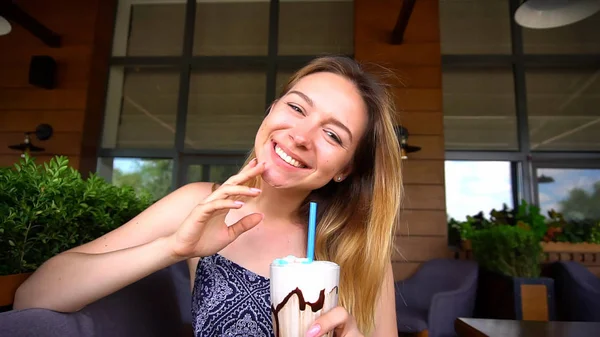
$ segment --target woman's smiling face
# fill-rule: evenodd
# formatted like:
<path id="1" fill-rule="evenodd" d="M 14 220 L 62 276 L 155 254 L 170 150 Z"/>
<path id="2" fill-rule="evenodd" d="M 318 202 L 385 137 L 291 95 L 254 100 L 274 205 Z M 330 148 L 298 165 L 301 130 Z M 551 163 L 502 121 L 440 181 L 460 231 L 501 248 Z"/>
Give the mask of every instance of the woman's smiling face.
<path id="1" fill-rule="evenodd" d="M 326 72 L 321 72 L 308 75 L 302 78 L 282 97 L 275 102 L 259 128 L 255 140 L 255 151 L 258 161 L 266 163 L 267 168 L 263 175 L 263 179 L 272 186 L 280 188 L 297 188 L 308 191 L 320 188 L 333 179 L 344 178 L 350 173 L 353 156 L 365 131 L 368 120 L 366 106 L 356 86 L 350 81 L 342 76 Z"/>

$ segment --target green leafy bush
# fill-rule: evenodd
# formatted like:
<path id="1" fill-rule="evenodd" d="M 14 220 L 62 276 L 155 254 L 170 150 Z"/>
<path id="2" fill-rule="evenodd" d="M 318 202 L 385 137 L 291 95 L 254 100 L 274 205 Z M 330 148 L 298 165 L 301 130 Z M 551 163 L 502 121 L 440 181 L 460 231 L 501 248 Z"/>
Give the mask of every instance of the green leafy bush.
<path id="1" fill-rule="evenodd" d="M 43 165 L 36 164 L 33 158 L 27 156 L 11 168 L 0 168 L 0 252 L 0 275 L 5 275 L 33 271 L 49 258 L 61 252 L 95 239 L 127 222 L 151 204 L 149 194 L 137 195 L 131 186 L 115 187 L 93 173 L 88 179 L 83 179 L 78 171 L 68 166 L 68 158 L 60 156 L 54 157 L 50 162 Z"/>
<path id="2" fill-rule="evenodd" d="M 488 228 L 473 232 L 471 239 L 473 254 L 477 262 L 484 268 L 490 271 L 509 276 L 516 277 L 539 277 L 540 273 L 540 264 L 543 258 L 541 245 L 536 235 L 533 231 L 517 226 L 510 226 L 502 225 Z"/>

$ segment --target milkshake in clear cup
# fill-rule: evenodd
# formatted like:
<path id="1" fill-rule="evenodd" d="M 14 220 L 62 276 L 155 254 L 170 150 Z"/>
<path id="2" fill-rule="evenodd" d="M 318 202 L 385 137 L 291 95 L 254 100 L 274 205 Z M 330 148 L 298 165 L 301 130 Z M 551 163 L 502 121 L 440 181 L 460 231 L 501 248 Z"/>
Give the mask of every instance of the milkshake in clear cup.
<path id="1" fill-rule="evenodd" d="M 339 273 L 340 269 L 337 264 L 327 261 L 310 261 L 305 258 L 297 258 L 292 255 L 281 259 L 277 259 L 271 263 L 270 273 L 271 310 L 273 321 L 273 326 L 275 337 L 304 337 L 312 324 L 319 316 L 337 306 L 338 300 Z M 332 337 L 334 333 L 330 333 L 324 336 Z"/>

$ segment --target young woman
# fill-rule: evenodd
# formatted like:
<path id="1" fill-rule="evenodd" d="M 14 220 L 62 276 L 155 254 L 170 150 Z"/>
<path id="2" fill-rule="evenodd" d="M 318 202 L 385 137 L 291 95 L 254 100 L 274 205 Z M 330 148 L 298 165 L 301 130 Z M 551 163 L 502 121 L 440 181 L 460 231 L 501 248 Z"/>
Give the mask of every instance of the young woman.
<path id="1" fill-rule="evenodd" d="M 321 316 L 312 326 L 309 336 L 321 336 L 333 329 L 337 336 L 397 336 L 391 256 L 395 228 L 402 192 L 399 144 L 394 131 L 394 107 L 386 88 L 351 58 L 330 56 L 316 59 L 293 75 L 280 97 L 273 102 L 256 135 L 254 147 L 243 169 L 220 186 L 202 182 L 185 185 L 159 201 L 121 227 L 91 242 L 60 254 L 47 261 L 18 289 L 14 308 L 41 307 L 66 312 L 75 311 L 156 271 L 183 260 L 187 260 L 192 278 L 194 326 L 196 336 L 228 335 L 241 325 L 252 326 L 257 336 L 272 336 L 269 294 L 269 265 L 274 259 L 289 255 L 306 256 L 308 201 L 317 201 L 319 209 L 315 253 L 316 259 L 333 261 L 340 265 L 340 298 L 338 307 Z"/>

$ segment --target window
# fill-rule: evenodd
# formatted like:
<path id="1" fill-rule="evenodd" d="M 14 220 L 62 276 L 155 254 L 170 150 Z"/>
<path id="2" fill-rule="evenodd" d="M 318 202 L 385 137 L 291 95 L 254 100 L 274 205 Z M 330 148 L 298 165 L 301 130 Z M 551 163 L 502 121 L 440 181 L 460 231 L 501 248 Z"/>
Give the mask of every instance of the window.
<path id="1" fill-rule="evenodd" d="M 223 183 L 232 176 L 238 173 L 242 165 L 190 165 L 188 167 L 187 182 L 193 182 L 202 181 L 213 182 L 221 184 Z"/>
<path id="2" fill-rule="evenodd" d="M 588 205 L 594 204 L 596 193 L 600 194 L 600 171 L 595 163 L 600 162 L 600 141 L 597 135 L 600 128 L 600 70 L 598 66 L 600 58 L 600 35 L 592 34 L 600 25 L 600 13 L 566 26 L 549 29 L 531 29 L 520 27 L 514 20 L 514 13 L 523 2 L 518 0 L 471 1 L 467 0 L 439 0 L 442 61 L 444 125 L 446 153 L 446 199 L 448 216 L 461 220 L 466 215 L 501 207 L 504 201 L 510 207 L 523 200 L 529 203 L 539 203 L 544 213 L 555 207 L 570 218 L 599 217 Z"/>
<path id="3" fill-rule="evenodd" d="M 204 71 L 193 71 L 190 80 L 190 89 L 186 127 L 186 134 L 185 147 L 197 149 L 220 149 L 246 151 L 252 146 L 255 134 L 265 114 L 266 76 L 264 69 L 241 69 L 208 70 Z"/>
<path id="4" fill-rule="evenodd" d="M 527 71 L 526 79 L 530 142 L 532 151 L 600 151 L 600 141 L 597 135 L 600 130 L 600 74 L 600 69 L 572 69 L 567 68 L 539 69 L 534 68 Z"/>
<path id="5" fill-rule="evenodd" d="M 513 203 L 514 197 L 513 187 L 511 175 L 511 162 L 464 161 L 445 161 L 445 173 L 446 205 L 448 217 L 460 221 L 465 221 L 467 216 L 471 216 L 483 211 L 487 218 L 491 209 L 502 209 L 504 204 L 510 208 L 514 207 Z"/>
<path id="6" fill-rule="evenodd" d="M 137 193 L 148 192 L 154 200 L 164 197 L 170 190 L 172 182 L 173 161 L 169 159 L 152 159 L 130 158 L 100 158 L 99 163 L 99 174 L 106 179 L 112 181 L 113 185 L 121 186 L 125 185 L 133 187 Z"/>
<path id="7" fill-rule="evenodd" d="M 556 168 L 538 168 L 536 174 L 538 185 L 538 196 L 539 204 L 543 214 L 547 214 L 548 211 L 553 210 L 562 213 L 566 220 L 587 220 L 600 221 L 600 169 L 586 169 L 580 168 L 576 169 Z"/>
<path id="8" fill-rule="evenodd" d="M 144 68 L 132 67 L 117 67 L 111 69 L 110 74 L 106 107 L 104 131 L 102 144 L 104 148 L 172 148 L 175 143 L 175 137 L 177 102 L 177 97 L 179 89 L 179 75 L 176 69 L 171 68 L 151 67 Z"/>
<path id="9" fill-rule="evenodd" d="M 348 54 L 353 54 L 353 40 L 354 34 L 349 34 L 353 29 L 353 10 L 354 6 L 352 1 L 280 1 L 278 53 L 282 55 L 309 55 L 325 53 Z M 311 18 L 309 20 L 300 18 Z"/>
<path id="10" fill-rule="evenodd" d="M 468 0 L 440 0 L 440 21 L 441 45 L 442 53 L 447 55 L 452 54 L 511 54 L 510 20 L 509 15 L 509 0 L 501 0 L 472 1 Z"/>
<path id="11" fill-rule="evenodd" d="M 443 72 L 443 96 L 445 144 L 447 149 L 456 150 L 518 150 L 513 78 L 511 69 L 507 68 L 475 69 L 448 69 Z"/>
<path id="12" fill-rule="evenodd" d="M 193 55 L 267 55 L 268 51 L 269 23 L 269 1 L 234 1 L 220 2 L 216 1 L 210 2 L 201 1 L 196 4 L 196 14 L 193 50 Z"/>
<path id="13" fill-rule="evenodd" d="M 181 1 L 148 1 L 120 0 L 118 6 L 113 47 L 113 56 L 168 56 L 181 55 L 183 44 L 185 13 L 185 4 Z"/>
<path id="14" fill-rule="evenodd" d="M 188 182 L 201 181 L 221 182 L 237 172 L 252 146 L 255 134 L 265 114 L 267 106 L 275 99 L 287 77 L 315 56 L 327 53 L 353 55 L 354 21 L 353 0 L 319 1 L 257 1 L 235 0 L 231 1 L 177 0 L 119 0 L 116 16 L 109 80 L 106 99 L 104 124 L 98 169 L 102 176 L 117 182 L 157 181 L 155 167 L 160 164 L 165 171 L 155 192 L 156 197 L 165 194 L 163 183 L 169 185 L 171 190 Z"/>

